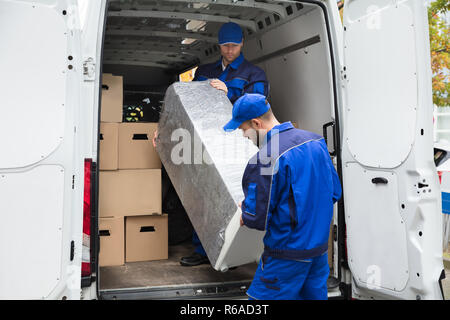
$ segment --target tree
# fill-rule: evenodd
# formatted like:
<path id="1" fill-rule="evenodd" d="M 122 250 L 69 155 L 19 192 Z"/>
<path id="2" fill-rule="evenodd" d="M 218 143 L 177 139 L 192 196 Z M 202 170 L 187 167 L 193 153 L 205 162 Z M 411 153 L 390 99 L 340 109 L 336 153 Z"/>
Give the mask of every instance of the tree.
<path id="1" fill-rule="evenodd" d="M 428 9 L 429 30 L 430 38 L 431 60 L 431 64 L 433 75 L 432 81 L 433 93 L 433 103 L 438 106 L 450 106 L 450 85 L 449 81 L 450 63 L 450 39 L 449 41 L 450 30 L 449 26 L 441 16 L 450 10 L 450 2 L 447 0 L 438 0 L 431 3 Z"/>

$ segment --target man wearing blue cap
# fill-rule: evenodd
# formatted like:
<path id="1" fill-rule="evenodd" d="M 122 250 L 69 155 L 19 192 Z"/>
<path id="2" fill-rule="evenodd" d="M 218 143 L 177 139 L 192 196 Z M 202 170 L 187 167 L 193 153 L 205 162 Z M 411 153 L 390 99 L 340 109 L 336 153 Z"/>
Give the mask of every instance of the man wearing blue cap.
<path id="1" fill-rule="evenodd" d="M 268 84 L 265 73 L 261 68 L 253 65 L 245 59 L 241 52 L 243 45 L 243 33 L 241 27 L 235 23 L 230 22 L 222 25 L 219 31 L 218 38 L 222 58 L 217 62 L 200 66 L 197 68 L 193 81 L 202 81 L 212 79 L 210 83 L 215 88 L 225 92 L 231 103 L 233 103 L 241 96 L 245 93 L 257 93 L 268 96 Z M 181 258 L 180 263 L 184 266 L 194 266 L 209 262 L 204 249 L 195 231 L 193 233 L 193 243 L 195 247 L 195 251 L 192 255 Z"/>
<path id="2" fill-rule="evenodd" d="M 231 103 L 233 103 L 241 96 L 245 93 L 258 93 L 262 95 L 267 96 L 269 92 L 269 88 L 265 73 L 262 69 L 252 64 L 246 60 L 241 52 L 243 45 L 243 33 L 241 27 L 235 23 L 230 22 L 222 25 L 219 31 L 218 37 L 221 54 L 221 59 L 214 63 L 199 66 L 195 74 L 194 81 L 200 81 L 211 80 L 211 85 L 215 88 L 225 92 Z M 193 235 L 193 243 L 195 247 L 195 251 L 192 255 L 181 258 L 180 263 L 184 266 L 194 266 L 210 262 L 209 261 L 197 235 L 194 230 Z M 156 141 L 158 134 L 157 130 L 155 132 L 152 145 L 156 146 Z"/>
<path id="3" fill-rule="evenodd" d="M 290 300 L 303 299 L 327 299 L 327 281 L 329 270 L 327 253 L 329 230 L 333 212 L 333 205 L 341 196 L 341 185 L 323 137 L 307 131 L 295 129 L 290 122 L 279 123 L 273 114 L 269 104 L 264 96 L 257 94 L 245 94 L 234 103 L 231 121 L 224 126 L 224 130 L 243 129 L 245 137 L 255 137 L 252 132 L 256 131 L 265 135 L 259 144 L 260 150 L 249 162 L 244 172 L 242 183 L 245 198 L 240 205 L 242 210 L 241 225 L 266 232 L 264 239 L 264 251 L 252 283 L 247 292 L 250 299 L 286 299 Z"/>
<path id="4" fill-rule="evenodd" d="M 212 79 L 211 84 L 214 87 L 225 92 L 232 104 L 245 93 L 259 93 L 266 96 L 268 95 L 268 84 L 265 73 L 262 69 L 252 64 L 246 60 L 241 52 L 243 45 L 243 33 L 241 27 L 235 23 L 230 22 L 222 25 L 219 31 L 218 38 L 222 58 L 217 62 L 200 66 L 196 71 L 194 81 L 200 81 Z"/>

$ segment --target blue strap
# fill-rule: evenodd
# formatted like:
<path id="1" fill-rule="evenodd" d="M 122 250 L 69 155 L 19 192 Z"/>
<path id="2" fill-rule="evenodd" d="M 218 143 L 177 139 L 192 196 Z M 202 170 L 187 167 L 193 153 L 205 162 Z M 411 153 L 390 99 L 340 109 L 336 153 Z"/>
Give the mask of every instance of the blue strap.
<path id="1" fill-rule="evenodd" d="M 218 78 L 220 80 L 223 82 L 225 82 L 226 78 L 227 78 L 228 72 L 230 68 L 229 64 Z"/>
<path id="2" fill-rule="evenodd" d="M 297 223 L 296 215 L 297 217 L 296 211 L 296 207 L 292 185 L 290 185 L 289 196 L 288 200 L 290 217 L 291 228 L 293 229 L 296 227 Z"/>
<path id="3" fill-rule="evenodd" d="M 259 93 L 267 97 L 269 97 L 270 91 L 270 85 L 268 81 L 266 80 L 256 80 L 245 85 L 243 89 L 243 91 L 246 91 L 249 87 L 253 85 L 253 93 Z"/>
<path id="4" fill-rule="evenodd" d="M 328 242 L 327 242 L 315 248 L 306 250 L 272 249 L 265 246 L 263 256 L 270 256 L 274 258 L 292 260 L 303 260 L 313 258 L 321 255 L 328 251 Z"/>

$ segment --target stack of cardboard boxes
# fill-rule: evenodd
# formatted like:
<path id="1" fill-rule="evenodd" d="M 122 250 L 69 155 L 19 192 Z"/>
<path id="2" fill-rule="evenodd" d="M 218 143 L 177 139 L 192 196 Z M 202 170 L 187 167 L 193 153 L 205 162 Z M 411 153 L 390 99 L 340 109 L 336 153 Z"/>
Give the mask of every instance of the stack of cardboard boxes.
<path id="1" fill-rule="evenodd" d="M 102 104 L 100 134 L 100 155 L 99 209 L 100 255 L 99 260 L 100 266 L 122 265 L 126 262 L 144 261 L 164 259 L 168 259 L 168 236 L 167 215 L 162 215 L 161 184 L 161 162 L 152 144 L 152 138 L 158 123 L 122 123 L 123 91 L 123 82 L 122 77 L 104 73 L 103 79 Z"/>

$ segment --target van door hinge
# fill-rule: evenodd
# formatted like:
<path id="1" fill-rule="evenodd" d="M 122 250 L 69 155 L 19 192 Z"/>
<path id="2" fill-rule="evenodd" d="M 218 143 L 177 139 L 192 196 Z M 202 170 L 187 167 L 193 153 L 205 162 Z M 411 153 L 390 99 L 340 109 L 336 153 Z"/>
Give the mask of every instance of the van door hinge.
<path id="1" fill-rule="evenodd" d="M 348 81 L 347 78 L 347 73 L 346 66 L 344 66 L 343 69 L 342 68 L 340 72 L 341 76 L 341 80 L 344 82 Z"/>
<path id="2" fill-rule="evenodd" d="M 70 261 L 73 261 L 74 257 L 74 255 L 75 251 L 74 253 L 75 248 L 74 241 L 71 241 L 71 246 L 70 257 Z"/>
<path id="3" fill-rule="evenodd" d="M 92 57 L 88 57 L 83 63 L 83 67 L 84 81 L 94 81 L 95 79 L 95 62 L 93 58 Z"/>

